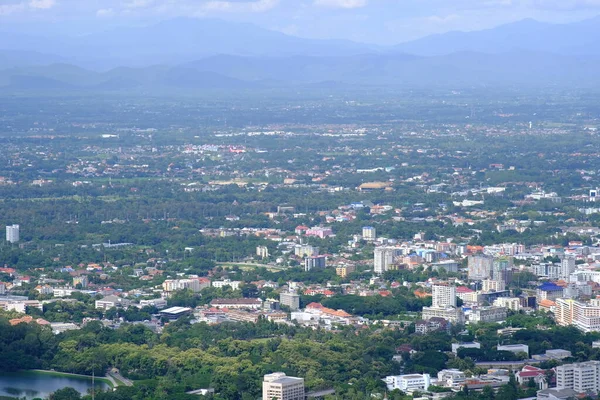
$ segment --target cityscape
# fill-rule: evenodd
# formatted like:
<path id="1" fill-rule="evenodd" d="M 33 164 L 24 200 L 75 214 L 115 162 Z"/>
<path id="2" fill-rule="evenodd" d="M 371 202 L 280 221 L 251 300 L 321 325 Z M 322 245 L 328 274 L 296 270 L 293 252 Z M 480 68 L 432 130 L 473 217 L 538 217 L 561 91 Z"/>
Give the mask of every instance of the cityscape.
<path id="1" fill-rule="evenodd" d="M 347 0 L 283 1 L 104 1 L 102 7 L 65 0 L 10 1 L 0 4 L 0 211 L 0 333 L 0 400 L 368 400 L 559 400 L 600 399 L 600 81 L 596 70 L 600 39 L 599 7 L 592 2 L 571 2 L 568 7 L 544 2 L 457 2 L 455 11 L 436 1 Z"/>

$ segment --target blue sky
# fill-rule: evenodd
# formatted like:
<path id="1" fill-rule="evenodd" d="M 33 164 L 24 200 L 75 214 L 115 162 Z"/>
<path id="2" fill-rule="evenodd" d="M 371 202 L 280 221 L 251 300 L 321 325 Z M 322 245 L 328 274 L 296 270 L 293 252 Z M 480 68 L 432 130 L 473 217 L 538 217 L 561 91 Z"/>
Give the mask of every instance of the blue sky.
<path id="1" fill-rule="evenodd" d="M 593 17 L 600 14 L 600 0 L 227 0 L 0 0 L 0 31 L 42 32 L 49 30 L 66 33 L 88 33 L 116 26 L 151 24 L 161 20 L 181 16 L 206 17 L 246 22 L 298 36 L 314 38 L 338 38 L 370 43 L 389 44 L 397 43 L 436 33 L 441 33 L 453 30 L 479 30 L 530 17 L 542 21 L 564 23 Z"/>

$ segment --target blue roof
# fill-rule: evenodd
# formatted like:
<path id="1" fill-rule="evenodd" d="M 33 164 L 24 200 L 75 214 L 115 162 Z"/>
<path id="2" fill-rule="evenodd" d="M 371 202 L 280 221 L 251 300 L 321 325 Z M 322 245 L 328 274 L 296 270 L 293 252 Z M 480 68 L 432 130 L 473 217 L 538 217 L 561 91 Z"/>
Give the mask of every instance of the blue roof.
<path id="1" fill-rule="evenodd" d="M 563 290 L 563 288 L 562 287 L 550 282 L 546 282 L 539 286 L 538 289 L 544 291 L 554 291 Z"/>

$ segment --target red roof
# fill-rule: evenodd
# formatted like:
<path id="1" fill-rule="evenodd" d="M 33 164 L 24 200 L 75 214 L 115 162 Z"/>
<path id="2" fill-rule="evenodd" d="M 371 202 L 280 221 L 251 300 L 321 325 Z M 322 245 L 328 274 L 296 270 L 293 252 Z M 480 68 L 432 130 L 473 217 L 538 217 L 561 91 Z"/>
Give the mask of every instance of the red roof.
<path id="1" fill-rule="evenodd" d="M 474 292 L 473 290 L 465 286 L 459 286 L 456 288 L 456 292 L 459 293 L 470 293 Z"/>

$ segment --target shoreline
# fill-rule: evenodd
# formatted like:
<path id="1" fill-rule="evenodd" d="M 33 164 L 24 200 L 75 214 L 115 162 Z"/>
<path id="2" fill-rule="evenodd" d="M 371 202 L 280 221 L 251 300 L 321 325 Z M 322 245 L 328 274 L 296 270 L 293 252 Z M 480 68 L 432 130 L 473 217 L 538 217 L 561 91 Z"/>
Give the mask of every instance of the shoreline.
<path id="1" fill-rule="evenodd" d="M 112 389 L 113 389 L 121 385 L 109 376 L 97 376 L 93 377 L 90 375 L 77 374 L 51 370 L 32 369 L 30 370 L 22 370 L 19 372 L 29 372 L 38 374 L 49 375 L 59 377 L 65 377 L 78 378 L 82 379 L 99 381 L 104 383 L 108 385 Z"/>

